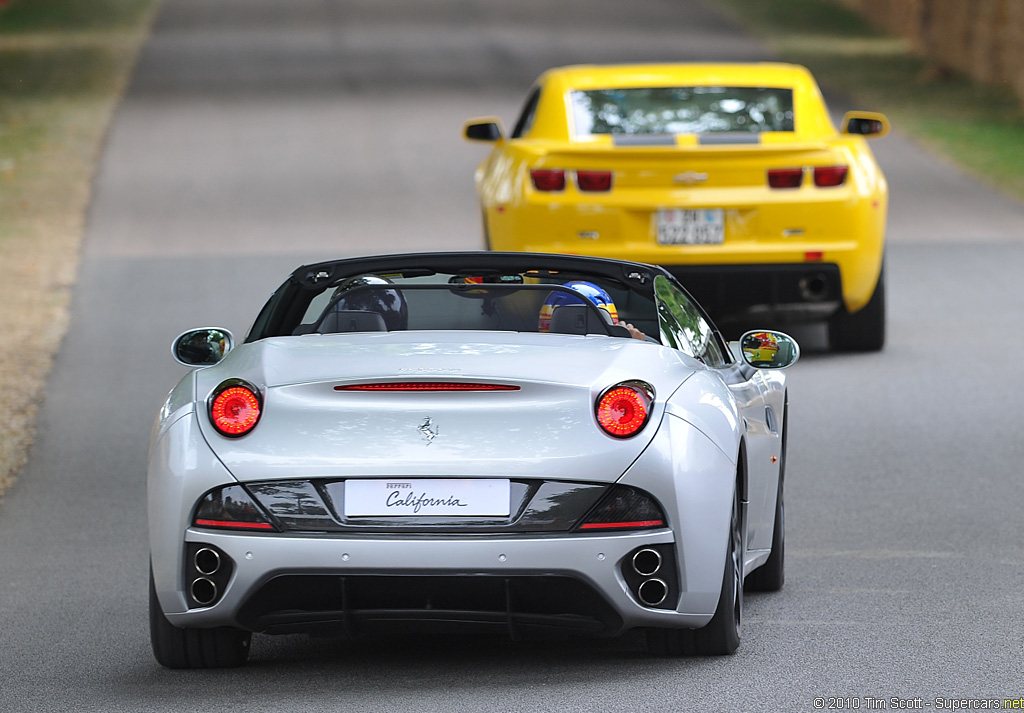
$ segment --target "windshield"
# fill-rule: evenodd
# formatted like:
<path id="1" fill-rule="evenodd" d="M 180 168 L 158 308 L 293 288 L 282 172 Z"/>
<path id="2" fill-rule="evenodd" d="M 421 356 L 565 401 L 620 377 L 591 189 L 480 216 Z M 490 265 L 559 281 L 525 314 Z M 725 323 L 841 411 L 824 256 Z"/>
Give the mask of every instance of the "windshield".
<path id="1" fill-rule="evenodd" d="M 603 134 L 664 134 L 738 132 L 794 131 L 793 94 L 791 89 L 755 87 L 665 87 L 570 91 L 570 101 L 576 137 Z"/>
<path id="2" fill-rule="evenodd" d="M 260 321 L 277 325 L 267 331 L 253 333 L 249 339 L 270 336 L 416 330 L 467 330 L 585 334 L 628 336 L 627 330 L 613 326 L 626 321 L 656 340 L 659 334 L 658 319 L 652 297 L 601 276 L 560 273 L 473 276 L 415 272 L 408 274 L 364 274 L 290 292 L 291 298 L 285 301 L 273 300 L 275 314 Z"/>

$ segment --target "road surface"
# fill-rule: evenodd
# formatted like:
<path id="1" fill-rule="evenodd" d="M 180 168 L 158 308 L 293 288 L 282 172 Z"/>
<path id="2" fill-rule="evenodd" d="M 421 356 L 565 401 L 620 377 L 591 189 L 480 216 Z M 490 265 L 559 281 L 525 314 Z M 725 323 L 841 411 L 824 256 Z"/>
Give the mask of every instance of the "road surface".
<path id="1" fill-rule="evenodd" d="M 1013 360 L 1024 353 L 1024 306 L 1019 287 L 1024 261 L 1024 207 L 994 194 L 897 135 L 872 144 L 890 179 L 890 343 L 880 355 L 833 355 L 823 351 L 821 329 L 799 331 L 808 353 L 791 374 L 792 417 L 787 492 L 787 583 L 782 593 L 748 596 L 742 647 L 729 659 L 648 658 L 636 635 L 613 641 L 536 644 L 483 639 L 399 638 L 349 644 L 298 637 L 256 637 L 249 667 L 225 672 L 171 672 L 154 663 L 148 642 L 145 462 L 148 431 L 163 396 L 184 371 L 170 360 L 169 341 L 187 327 L 217 324 L 241 334 L 270 291 L 299 263 L 363 253 L 480 248 L 482 239 L 471 174 L 486 148 L 460 141 L 461 123 L 472 116 L 497 113 L 510 125 L 533 78 L 548 66 L 579 62 L 768 58 L 766 50 L 699 0 L 523 0 L 496 4 L 474 0 L 167 0 L 112 129 L 98 172 L 69 331 L 48 384 L 31 459 L 0 509 L 0 711 L 561 711 L 812 711 L 817 696 L 864 710 L 899 699 L 941 709 L 936 698 L 1018 698 L 1024 694 L 1024 540 L 1020 500 L 1024 373 Z"/>

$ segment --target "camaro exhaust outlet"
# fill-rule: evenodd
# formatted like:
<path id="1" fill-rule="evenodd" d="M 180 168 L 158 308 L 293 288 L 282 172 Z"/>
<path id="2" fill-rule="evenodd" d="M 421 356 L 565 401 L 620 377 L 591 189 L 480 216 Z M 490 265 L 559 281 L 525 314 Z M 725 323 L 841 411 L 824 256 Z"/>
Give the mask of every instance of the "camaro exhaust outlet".
<path id="1" fill-rule="evenodd" d="M 828 276 L 821 272 L 816 272 L 802 277 L 799 282 L 799 288 L 801 296 L 805 301 L 812 302 L 818 302 L 824 300 L 829 293 L 830 283 Z"/>
<path id="2" fill-rule="evenodd" d="M 652 607 L 657 606 L 664 602 L 668 594 L 668 586 L 662 579 L 652 578 L 641 583 L 637 591 L 637 595 L 641 602 L 646 605 Z"/>
<path id="3" fill-rule="evenodd" d="M 216 585 L 210 578 L 202 577 L 194 580 L 190 586 L 190 593 L 194 601 L 203 607 L 212 604 L 216 599 L 218 590 Z"/>
<path id="4" fill-rule="evenodd" d="M 193 560 L 195 568 L 200 574 L 208 576 L 215 574 L 221 568 L 221 558 L 219 553 L 212 549 L 208 548 L 202 548 L 195 553 Z"/>
<path id="5" fill-rule="evenodd" d="M 654 575 L 659 571 L 662 565 L 662 557 L 660 553 L 653 549 L 642 549 L 635 553 L 632 559 L 632 566 L 635 572 L 640 575 L 645 577 Z"/>

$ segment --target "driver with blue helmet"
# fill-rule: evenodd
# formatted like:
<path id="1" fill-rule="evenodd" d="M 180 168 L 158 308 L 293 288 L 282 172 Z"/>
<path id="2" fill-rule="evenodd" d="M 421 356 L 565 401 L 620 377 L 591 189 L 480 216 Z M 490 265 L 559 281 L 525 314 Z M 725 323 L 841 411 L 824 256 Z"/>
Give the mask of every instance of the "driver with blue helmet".
<path id="1" fill-rule="evenodd" d="M 577 304 L 585 304 L 583 297 L 596 306 L 610 324 L 623 326 L 628 330 L 632 338 L 640 340 L 647 340 L 646 334 L 636 328 L 632 324 L 620 322 L 615 304 L 606 290 L 592 282 L 581 280 L 573 280 L 562 284 L 582 297 L 577 297 L 562 290 L 553 292 L 542 305 L 539 322 L 539 331 L 548 332 L 550 325 L 551 317 L 556 307 Z"/>

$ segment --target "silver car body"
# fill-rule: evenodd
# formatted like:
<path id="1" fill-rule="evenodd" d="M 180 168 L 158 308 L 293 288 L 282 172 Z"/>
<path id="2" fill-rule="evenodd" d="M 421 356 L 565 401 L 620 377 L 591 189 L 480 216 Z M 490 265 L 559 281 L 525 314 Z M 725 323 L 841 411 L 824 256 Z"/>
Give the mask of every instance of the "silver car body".
<path id="1" fill-rule="evenodd" d="M 214 365 L 189 372 L 171 392 L 160 411 L 149 446 L 148 499 L 153 584 L 159 607 L 171 625 L 184 628 L 255 627 L 240 623 L 239 613 L 254 594 L 276 577 L 297 573 L 331 577 L 444 575 L 482 577 L 565 577 L 593 590 L 619 617 L 592 634 L 613 635 L 638 627 L 699 628 L 709 623 L 719 604 L 730 529 L 730 513 L 738 482 L 744 489 L 745 525 L 744 576 L 766 561 L 771 551 L 784 443 L 786 384 L 782 370 L 755 369 L 740 360 L 735 345 L 724 366 L 709 367 L 678 349 L 652 342 L 595 334 L 422 330 L 266 337 L 240 344 Z M 626 532 L 475 532 L 372 529 L 364 532 L 240 532 L 195 526 L 196 504 L 213 489 L 232 484 L 399 479 L 485 479 L 627 485 L 651 495 L 663 509 L 667 521 L 662 527 Z M 608 386 L 633 379 L 652 385 L 655 395 L 647 425 L 633 438 L 613 438 L 596 427 L 594 403 Z M 623 576 L 623 562 L 641 546 L 673 545 L 678 596 L 670 607 L 644 606 Z M 211 424 L 208 403 L 217 386 L 235 378 L 256 386 L 263 396 L 259 425 L 241 439 L 223 435 Z M 188 543 L 214 546 L 234 563 L 230 578 L 212 606 L 198 606 L 188 598 Z M 514 384 L 516 391 L 344 393 L 336 387 L 399 378 Z M 317 623 L 308 617 L 297 630 L 313 630 Z"/>

